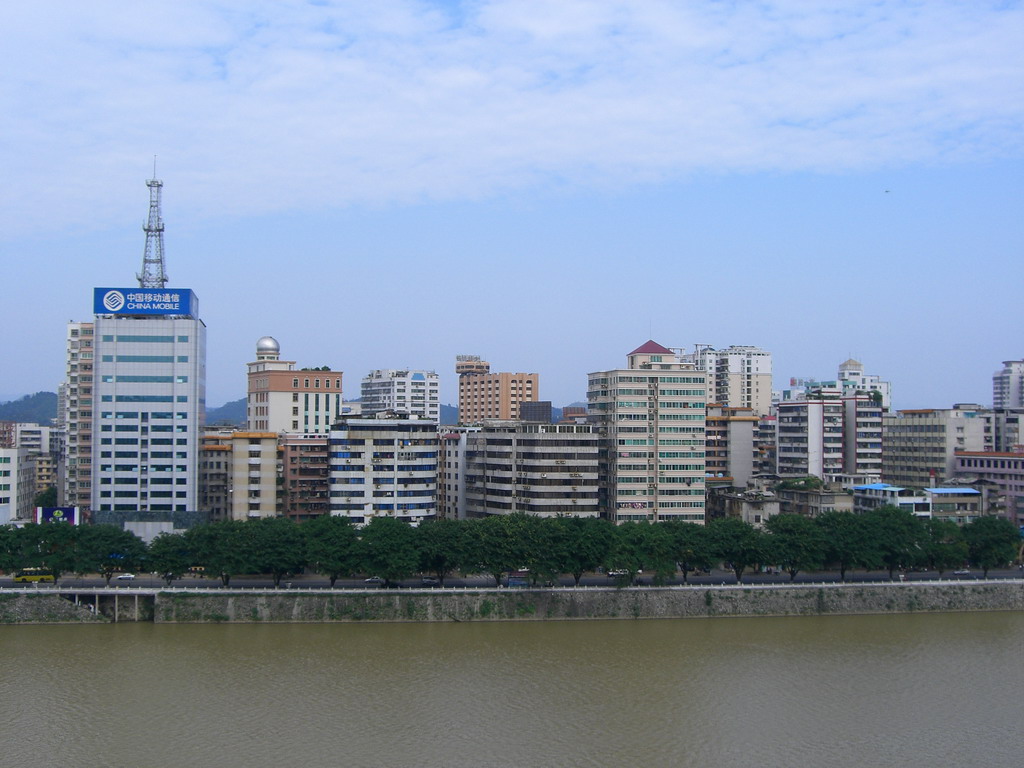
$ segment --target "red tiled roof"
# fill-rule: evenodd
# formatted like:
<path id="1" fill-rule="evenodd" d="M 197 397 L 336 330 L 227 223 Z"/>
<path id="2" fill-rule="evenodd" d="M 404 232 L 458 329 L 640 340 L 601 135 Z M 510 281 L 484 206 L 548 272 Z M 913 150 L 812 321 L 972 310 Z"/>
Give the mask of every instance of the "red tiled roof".
<path id="1" fill-rule="evenodd" d="M 673 354 L 672 350 L 668 349 L 652 340 L 648 340 L 645 344 L 634 350 L 628 355 L 645 354 Z"/>

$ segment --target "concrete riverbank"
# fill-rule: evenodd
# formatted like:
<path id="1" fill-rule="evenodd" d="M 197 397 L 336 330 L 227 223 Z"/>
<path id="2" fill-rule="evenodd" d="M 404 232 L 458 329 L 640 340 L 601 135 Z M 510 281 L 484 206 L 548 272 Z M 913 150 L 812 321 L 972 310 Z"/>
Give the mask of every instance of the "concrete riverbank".
<path id="1" fill-rule="evenodd" d="M 830 615 L 1024 610 L 1024 581 L 980 581 L 732 586 L 518 589 L 331 590 L 239 590 L 139 589 L 108 591 L 102 589 L 11 591 L 0 596 L 0 623 L 54 623 L 111 621 L 153 621 L 159 623 L 275 623 L 508 621 Z"/>

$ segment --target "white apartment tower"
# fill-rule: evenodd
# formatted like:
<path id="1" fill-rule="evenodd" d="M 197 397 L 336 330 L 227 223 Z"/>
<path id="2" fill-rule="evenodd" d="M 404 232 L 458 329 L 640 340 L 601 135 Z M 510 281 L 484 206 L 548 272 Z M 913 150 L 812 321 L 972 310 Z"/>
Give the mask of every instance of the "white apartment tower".
<path id="1" fill-rule="evenodd" d="M 607 451 L 602 467 L 606 488 L 602 513 L 614 522 L 646 520 L 653 522 L 673 519 L 703 524 L 705 517 L 705 432 L 707 404 L 706 374 L 693 363 L 685 361 L 678 352 L 649 341 L 627 355 L 627 368 L 591 373 L 588 377 L 588 418 L 606 429 Z"/>
<path id="2" fill-rule="evenodd" d="M 295 370 L 295 361 L 280 360 L 280 345 L 274 337 L 264 336 L 257 341 L 256 360 L 247 364 L 247 430 L 253 432 L 327 434 L 335 421 L 341 416 L 343 409 L 342 399 L 343 373 L 325 368 Z"/>
<path id="3" fill-rule="evenodd" d="M 400 414 L 417 415 L 430 420 L 439 421 L 440 415 L 439 390 L 439 377 L 435 371 L 386 369 L 371 371 L 361 382 L 361 412 L 369 416 L 379 412 L 388 411 Z"/>
<path id="4" fill-rule="evenodd" d="M 426 419 L 385 417 L 379 413 L 380 418 L 345 418 L 340 420 L 329 433 L 329 480 L 330 514 L 348 517 L 351 522 L 361 526 L 377 516 L 393 517 L 414 525 L 437 516 L 437 495 L 439 440 L 437 423 Z"/>
<path id="5" fill-rule="evenodd" d="M 731 408 L 749 408 L 756 415 L 766 415 L 770 410 L 772 398 L 772 353 L 754 346 L 734 346 L 719 350 L 706 346 L 700 347 L 691 355 L 684 358 L 704 372 L 707 379 L 708 402 Z"/>
<path id="6" fill-rule="evenodd" d="M 1004 361 L 1002 370 L 996 372 L 993 376 L 993 405 L 994 409 L 1011 408 L 1024 408 L 1024 359 L 1015 361 Z"/>

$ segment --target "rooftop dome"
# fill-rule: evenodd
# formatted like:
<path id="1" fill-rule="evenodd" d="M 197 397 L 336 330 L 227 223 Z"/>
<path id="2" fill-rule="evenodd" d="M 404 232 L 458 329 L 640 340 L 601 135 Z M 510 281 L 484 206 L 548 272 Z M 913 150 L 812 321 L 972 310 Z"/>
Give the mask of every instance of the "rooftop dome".
<path id="1" fill-rule="evenodd" d="M 280 353 L 280 346 L 276 339 L 270 336 L 263 336 L 257 342 L 256 349 L 257 355 L 278 354 Z"/>

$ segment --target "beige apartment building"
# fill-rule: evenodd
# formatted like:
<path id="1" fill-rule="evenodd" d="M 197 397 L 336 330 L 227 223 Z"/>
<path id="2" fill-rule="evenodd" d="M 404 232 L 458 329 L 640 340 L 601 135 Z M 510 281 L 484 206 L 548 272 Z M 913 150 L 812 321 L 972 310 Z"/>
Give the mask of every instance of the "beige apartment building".
<path id="1" fill-rule="evenodd" d="M 278 437 L 276 433 L 222 430 L 204 432 L 200 452 L 200 507 L 202 512 L 208 513 L 211 521 L 226 520 L 241 520 L 260 517 L 275 517 L 278 513 L 277 482 L 279 458 L 278 453 Z"/>
<path id="2" fill-rule="evenodd" d="M 708 401 L 732 408 L 750 408 L 756 416 L 769 413 L 772 401 L 772 354 L 758 347 L 743 345 L 734 345 L 719 351 L 709 346 L 700 346 L 693 354 L 685 356 L 684 361 L 693 363 L 704 372 L 707 380 Z"/>
<path id="3" fill-rule="evenodd" d="M 519 403 L 539 400 L 539 377 L 537 373 L 490 373 L 490 364 L 476 356 L 461 355 L 457 357 L 456 371 L 459 377 L 459 423 L 464 424 L 477 424 L 485 420 L 512 420 L 520 418 Z"/>
<path id="4" fill-rule="evenodd" d="M 248 363 L 247 412 L 247 429 L 251 431 L 280 433 L 293 432 L 328 434 L 331 426 L 342 414 L 342 372 L 322 369 L 295 369 L 296 362 L 280 360 L 280 346 L 274 338 L 267 336 L 257 340 L 256 361 Z"/>
<path id="5" fill-rule="evenodd" d="M 70 322 L 67 327 L 65 377 L 59 396 L 61 406 L 58 412 L 58 424 L 65 432 L 65 449 L 62 463 L 58 470 L 60 478 L 59 497 L 62 506 L 79 506 L 85 519 L 91 507 L 93 450 L 92 444 L 94 366 L 94 322 Z"/>
<path id="6" fill-rule="evenodd" d="M 691 362 L 685 362 L 679 352 L 649 341 L 627 355 L 627 368 L 590 373 L 588 377 L 588 411 L 590 420 L 605 429 L 607 447 L 601 470 L 607 490 L 602 513 L 614 522 L 678 520 L 703 524 L 705 520 L 705 438 L 707 401 L 706 374 Z"/>

